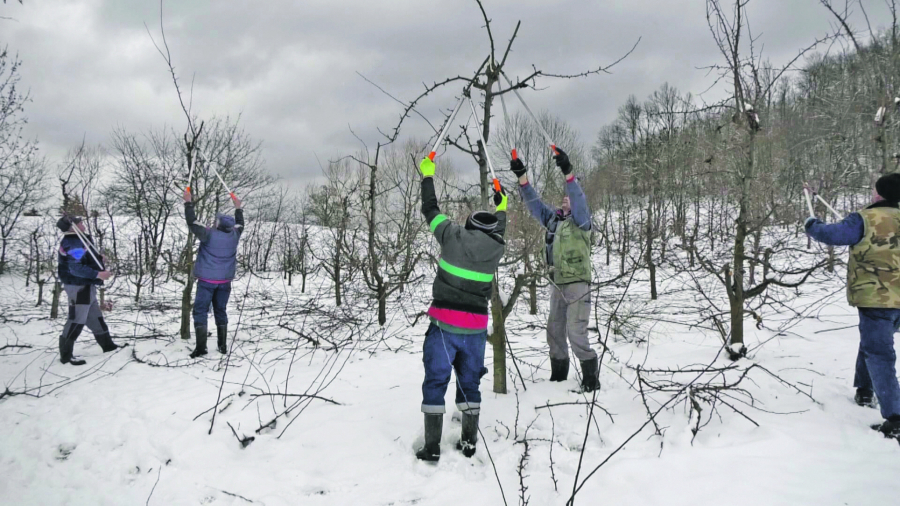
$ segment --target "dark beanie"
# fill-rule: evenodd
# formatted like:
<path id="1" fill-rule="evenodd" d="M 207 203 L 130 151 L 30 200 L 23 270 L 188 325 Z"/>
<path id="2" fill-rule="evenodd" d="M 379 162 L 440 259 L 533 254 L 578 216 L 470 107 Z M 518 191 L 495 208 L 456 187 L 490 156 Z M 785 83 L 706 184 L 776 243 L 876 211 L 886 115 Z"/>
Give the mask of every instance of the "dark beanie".
<path id="1" fill-rule="evenodd" d="M 56 224 L 57 228 L 64 232 L 68 232 L 71 228 L 73 224 L 81 223 L 82 219 L 77 217 L 73 217 L 63 216 L 58 220 Z"/>
<path id="2" fill-rule="evenodd" d="M 887 201 L 895 203 L 900 202 L 900 174 L 896 173 L 892 173 L 881 177 L 876 181 L 875 188 L 878 194 Z"/>
<path id="3" fill-rule="evenodd" d="M 468 230 L 480 230 L 487 233 L 493 232 L 499 222 L 494 214 L 484 211 L 476 211 L 469 216 L 466 221 L 465 228 Z"/>

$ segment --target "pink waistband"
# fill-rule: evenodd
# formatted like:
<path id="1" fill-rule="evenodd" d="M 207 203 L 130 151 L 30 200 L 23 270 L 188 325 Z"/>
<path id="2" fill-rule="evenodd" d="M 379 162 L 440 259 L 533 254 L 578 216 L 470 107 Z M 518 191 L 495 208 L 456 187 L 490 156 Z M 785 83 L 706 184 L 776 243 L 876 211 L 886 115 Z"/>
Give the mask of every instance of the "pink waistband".
<path id="1" fill-rule="evenodd" d="M 427 314 L 431 317 L 443 323 L 457 327 L 467 329 L 486 329 L 488 324 L 488 315 L 482 315 L 448 309 L 430 307 Z"/>
<path id="2" fill-rule="evenodd" d="M 225 284 L 230 282 L 230 280 L 210 280 L 201 278 L 197 278 L 198 280 L 203 281 L 207 283 L 219 285 L 217 284 Z"/>

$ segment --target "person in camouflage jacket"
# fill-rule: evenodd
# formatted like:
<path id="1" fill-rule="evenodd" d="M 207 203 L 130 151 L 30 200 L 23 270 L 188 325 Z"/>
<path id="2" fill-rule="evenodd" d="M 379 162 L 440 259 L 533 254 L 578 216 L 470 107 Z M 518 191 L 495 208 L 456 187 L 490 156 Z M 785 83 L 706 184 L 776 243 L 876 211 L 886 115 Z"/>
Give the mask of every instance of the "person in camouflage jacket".
<path id="1" fill-rule="evenodd" d="M 859 405 L 874 407 L 876 396 L 885 422 L 872 426 L 889 437 L 900 437 L 900 386 L 896 374 L 896 358 L 893 336 L 900 327 L 900 173 L 882 176 L 876 183 L 875 202 L 864 209 L 849 215 L 839 223 L 826 224 L 811 216 L 805 224 L 807 234 L 816 241 L 833 246 L 843 245 L 850 246 L 847 279 L 847 299 L 850 305 L 858 309 L 859 317 L 860 345 L 857 356 L 854 384 L 857 390 L 855 400 Z"/>

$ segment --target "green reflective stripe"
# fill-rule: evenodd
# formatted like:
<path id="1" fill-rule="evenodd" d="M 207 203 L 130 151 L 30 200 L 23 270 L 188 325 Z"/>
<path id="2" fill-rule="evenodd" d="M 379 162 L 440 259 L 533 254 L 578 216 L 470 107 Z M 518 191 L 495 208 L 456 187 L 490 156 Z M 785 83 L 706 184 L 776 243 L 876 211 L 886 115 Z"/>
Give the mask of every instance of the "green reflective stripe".
<path id="1" fill-rule="evenodd" d="M 436 230 L 437 226 L 448 219 L 447 215 L 439 214 L 434 218 L 430 224 L 430 228 L 432 233 Z"/>
<path id="2" fill-rule="evenodd" d="M 493 274 L 486 274 L 457 267 L 448 263 L 442 258 L 439 263 L 439 264 L 442 269 L 450 274 L 468 280 L 480 282 L 491 282 L 493 279 Z"/>

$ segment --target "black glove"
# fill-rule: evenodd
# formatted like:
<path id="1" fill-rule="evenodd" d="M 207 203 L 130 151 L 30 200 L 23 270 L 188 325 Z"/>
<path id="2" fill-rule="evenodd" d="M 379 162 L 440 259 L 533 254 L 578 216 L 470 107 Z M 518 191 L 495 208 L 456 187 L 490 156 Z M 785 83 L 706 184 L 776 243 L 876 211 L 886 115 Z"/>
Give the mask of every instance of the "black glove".
<path id="1" fill-rule="evenodd" d="M 493 201 L 498 211 L 506 211 L 507 207 L 507 197 L 505 188 L 501 187 L 500 191 L 495 191 L 493 195 Z"/>
<path id="2" fill-rule="evenodd" d="M 571 173 L 572 169 L 571 164 L 567 155 L 564 151 L 557 147 L 556 146 L 555 150 L 557 154 L 552 157 L 555 159 L 557 167 L 559 167 L 563 174 L 567 176 Z"/>
<path id="3" fill-rule="evenodd" d="M 521 159 L 516 158 L 511 160 L 510 165 L 510 170 L 515 174 L 517 178 L 521 177 L 526 174 L 527 170 Z"/>

